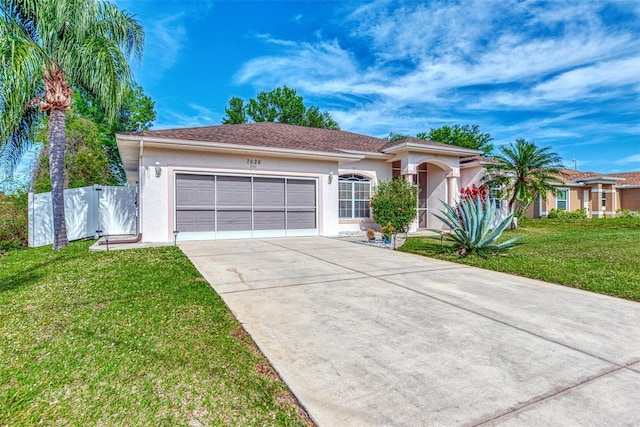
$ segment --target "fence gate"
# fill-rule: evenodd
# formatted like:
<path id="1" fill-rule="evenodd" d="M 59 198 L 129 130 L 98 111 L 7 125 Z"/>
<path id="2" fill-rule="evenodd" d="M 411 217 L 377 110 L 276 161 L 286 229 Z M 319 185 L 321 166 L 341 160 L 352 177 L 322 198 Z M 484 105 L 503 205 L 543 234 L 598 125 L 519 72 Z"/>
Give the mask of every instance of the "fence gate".
<path id="1" fill-rule="evenodd" d="M 69 241 L 92 237 L 96 238 L 100 235 L 132 235 L 137 234 L 137 187 L 126 187 L 93 185 L 79 188 L 64 190 L 65 216 L 68 237 Z M 53 244 L 53 212 L 50 192 L 37 194 L 29 193 L 28 198 L 29 205 L 28 209 L 29 247 L 35 247 Z"/>

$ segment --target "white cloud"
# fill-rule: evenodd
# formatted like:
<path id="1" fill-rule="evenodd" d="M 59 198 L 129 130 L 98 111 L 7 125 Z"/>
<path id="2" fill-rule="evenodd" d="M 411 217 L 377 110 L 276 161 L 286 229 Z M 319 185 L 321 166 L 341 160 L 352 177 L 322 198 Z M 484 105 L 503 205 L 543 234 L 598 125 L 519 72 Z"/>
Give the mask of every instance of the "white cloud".
<path id="1" fill-rule="evenodd" d="M 159 108 L 158 126 L 154 126 L 154 129 L 160 129 L 181 128 L 190 127 L 209 126 L 219 124 L 222 118 L 220 114 L 200 105 L 193 104 L 189 104 L 188 107 L 191 110 L 186 113 L 181 113 L 172 108 Z"/>
<path id="2" fill-rule="evenodd" d="M 621 159 L 615 162 L 617 164 L 626 164 L 639 163 L 640 165 L 640 153 L 639 153 Z"/>
<path id="3" fill-rule="evenodd" d="M 284 84 L 298 89 L 306 98 L 322 101 L 343 129 L 383 137 L 391 131 L 413 134 L 450 123 L 476 123 L 494 136 L 496 147 L 521 137 L 558 148 L 560 154 L 570 158 L 578 157 L 581 147 L 612 143 L 612 134 L 640 135 L 637 106 L 640 101 L 640 28 L 638 24 L 608 25 L 601 14 L 607 3 L 571 1 L 540 3 L 513 1 L 505 2 L 482 0 L 461 3 L 437 2 L 422 3 L 381 0 L 359 6 L 340 21 L 342 34 L 334 29 L 331 40 L 322 39 L 322 29 L 316 30 L 318 41 L 312 43 L 278 39 L 269 35 L 261 35 L 263 41 L 279 48 L 275 54 L 255 58 L 245 63 L 235 76 L 237 82 L 267 89 Z M 615 105 L 622 113 L 612 117 L 609 104 Z"/>
<path id="4" fill-rule="evenodd" d="M 145 67 L 145 73 L 150 73 L 155 76 L 159 77 L 167 70 L 173 67 L 178 60 L 181 52 L 183 48 L 188 41 L 187 32 L 184 23 L 184 13 L 161 17 L 157 17 L 145 24 L 146 38 L 145 52 L 143 62 L 149 62 L 154 65 Z"/>

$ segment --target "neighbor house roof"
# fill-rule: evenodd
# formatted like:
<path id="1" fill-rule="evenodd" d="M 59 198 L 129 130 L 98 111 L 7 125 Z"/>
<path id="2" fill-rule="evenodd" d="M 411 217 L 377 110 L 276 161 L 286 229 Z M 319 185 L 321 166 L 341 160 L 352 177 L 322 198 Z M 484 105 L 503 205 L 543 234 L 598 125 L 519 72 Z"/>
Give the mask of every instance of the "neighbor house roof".
<path id="1" fill-rule="evenodd" d="M 559 180 L 564 183 L 594 183 L 601 182 L 610 183 L 615 182 L 616 186 L 633 185 L 640 185 L 640 172 L 627 172 L 611 174 L 601 174 L 593 172 L 587 172 L 568 169 L 561 169 L 562 176 L 558 177 Z"/>
<path id="2" fill-rule="evenodd" d="M 635 171 L 637 172 L 628 172 L 612 174 L 616 177 L 623 178 L 625 180 L 617 185 L 624 186 L 628 185 L 631 186 L 640 186 L 640 171 Z"/>

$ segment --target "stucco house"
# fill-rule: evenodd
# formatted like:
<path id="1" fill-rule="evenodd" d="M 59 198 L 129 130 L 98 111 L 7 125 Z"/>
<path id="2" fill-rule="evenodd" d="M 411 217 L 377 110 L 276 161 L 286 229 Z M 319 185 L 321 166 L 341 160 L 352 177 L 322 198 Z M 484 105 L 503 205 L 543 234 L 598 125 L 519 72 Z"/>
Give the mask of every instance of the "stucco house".
<path id="1" fill-rule="evenodd" d="M 557 209 L 569 211 L 586 208 L 588 217 L 613 217 L 618 209 L 640 210 L 640 172 L 629 172 L 613 174 L 601 174 L 564 169 L 562 174 L 554 184 L 557 194 L 548 194 L 545 201 L 541 197 L 530 207 L 526 215 L 530 218 L 545 218 L 552 209 Z"/>
<path id="2" fill-rule="evenodd" d="M 117 142 L 129 184 L 139 187 L 139 230 L 145 242 L 172 242 L 176 231 L 178 240 L 200 239 L 251 238 L 286 236 L 336 236 L 343 232 L 364 230 L 372 225 L 369 200 L 372 189 L 379 181 L 402 176 L 420 185 L 418 218 L 412 228 L 439 228 L 443 225 L 431 214 L 441 208 L 441 201 L 454 202 L 460 188 L 479 182 L 484 172 L 483 161 L 479 151 L 413 138 L 392 142 L 382 139 L 343 131 L 313 128 L 266 122 L 260 123 L 146 131 L 117 135 Z"/>

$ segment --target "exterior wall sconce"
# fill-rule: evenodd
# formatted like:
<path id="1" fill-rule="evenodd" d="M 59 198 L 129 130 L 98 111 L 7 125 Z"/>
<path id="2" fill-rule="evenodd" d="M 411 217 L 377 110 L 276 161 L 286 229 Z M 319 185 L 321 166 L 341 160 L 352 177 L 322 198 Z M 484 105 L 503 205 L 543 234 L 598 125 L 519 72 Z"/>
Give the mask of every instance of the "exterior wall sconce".
<path id="1" fill-rule="evenodd" d="M 334 175 L 333 171 L 330 171 L 329 175 L 328 176 L 328 183 L 331 184 L 333 180 Z"/>
<path id="2" fill-rule="evenodd" d="M 161 173 L 162 171 L 160 162 L 156 161 L 154 165 L 155 167 L 155 175 L 158 179 L 161 175 Z"/>

